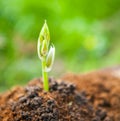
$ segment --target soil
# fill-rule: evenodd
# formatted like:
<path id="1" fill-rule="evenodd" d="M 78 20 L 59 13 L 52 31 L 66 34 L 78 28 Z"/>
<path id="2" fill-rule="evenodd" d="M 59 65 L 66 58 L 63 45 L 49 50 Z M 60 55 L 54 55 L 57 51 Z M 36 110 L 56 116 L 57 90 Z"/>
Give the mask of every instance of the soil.
<path id="1" fill-rule="evenodd" d="M 29 83 L 26 87 L 17 86 L 8 91 L 3 94 L 0 95 L 0 121 L 120 121 L 120 78 L 115 76 L 114 75 L 111 71 L 102 70 L 104 71 L 94 72 L 87 74 L 82 75 L 68 74 L 61 78 L 62 79 L 55 80 L 51 78 L 50 80 L 49 78 L 50 86 L 50 91 L 48 92 L 43 91 L 42 84 L 42 80 L 39 78 L 33 80 L 29 82 Z"/>
<path id="2" fill-rule="evenodd" d="M 77 91 L 85 90 L 84 91 L 86 92 L 86 96 L 88 100 L 89 101 L 90 101 L 95 109 L 97 109 L 99 108 L 107 112 L 108 115 L 112 121 L 120 121 L 120 67 L 116 67 L 118 68 L 110 68 L 99 71 L 97 71 L 85 74 L 78 75 L 74 74 L 69 74 L 65 75 L 62 79 L 64 80 L 68 80 L 76 85 Z"/>

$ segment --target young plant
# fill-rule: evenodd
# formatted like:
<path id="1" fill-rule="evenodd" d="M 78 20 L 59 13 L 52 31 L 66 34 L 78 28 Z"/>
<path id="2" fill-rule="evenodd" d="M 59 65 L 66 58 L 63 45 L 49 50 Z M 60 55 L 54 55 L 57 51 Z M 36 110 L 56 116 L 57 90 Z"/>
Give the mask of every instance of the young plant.
<path id="1" fill-rule="evenodd" d="M 37 47 L 38 56 L 42 63 L 42 71 L 43 83 L 43 87 L 45 91 L 49 91 L 49 85 L 47 71 L 48 73 L 51 69 L 54 61 L 55 52 L 55 48 L 53 44 L 51 46 L 50 43 L 50 35 L 48 27 L 46 21 L 45 22 L 43 26 L 39 35 Z"/>

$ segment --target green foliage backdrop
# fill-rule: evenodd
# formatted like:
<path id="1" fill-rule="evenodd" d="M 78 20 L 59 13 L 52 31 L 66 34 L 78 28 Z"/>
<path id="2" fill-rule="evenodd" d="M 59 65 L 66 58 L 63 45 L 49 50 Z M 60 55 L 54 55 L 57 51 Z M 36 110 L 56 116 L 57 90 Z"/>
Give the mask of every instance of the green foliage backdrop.
<path id="1" fill-rule="evenodd" d="M 94 1 L 86 0 L 65 0 L 53 0 L 47 1 L 43 0 L 0 0 L 0 90 L 2 90 L 18 83 L 23 84 L 32 78 L 41 76 L 41 67 L 40 62 L 37 56 L 36 45 L 39 32 L 43 24 L 45 19 L 47 20 L 49 27 L 52 41 L 55 45 L 56 49 L 56 57 L 53 72 L 49 75 L 58 76 L 64 73 L 70 71 L 79 73 L 84 71 L 88 71 L 99 68 L 115 65 L 119 64 L 120 56 L 120 40 L 119 42 L 120 36 L 120 0 L 92 0 Z"/>

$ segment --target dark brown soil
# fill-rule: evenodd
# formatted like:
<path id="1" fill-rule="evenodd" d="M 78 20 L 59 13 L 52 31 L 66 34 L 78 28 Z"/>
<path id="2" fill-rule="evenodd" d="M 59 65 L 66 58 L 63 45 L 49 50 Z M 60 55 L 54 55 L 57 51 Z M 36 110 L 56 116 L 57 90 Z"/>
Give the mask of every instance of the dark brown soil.
<path id="1" fill-rule="evenodd" d="M 50 79 L 50 92 L 44 92 L 42 88 L 42 81 L 39 79 L 35 79 L 29 82 L 29 84 L 25 87 L 16 87 L 5 93 L 0 95 L 0 121 L 120 121 L 120 79 L 117 77 L 115 77 L 109 73 L 105 73 L 104 71 L 100 72 L 94 72 L 89 74 L 81 75 L 68 74 L 61 79 L 56 81 L 52 79 Z"/>
<path id="2" fill-rule="evenodd" d="M 72 74 L 68 74 L 66 75 L 61 79 L 65 80 L 69 80 L 69 82 L 71 82 L 75 84 L 78 91 L 84 90 L 86 92 L 86 96 L 87 98 L 92 104 L 95 109 L 102 108 L 100 109 L 105 110 L 110 118 L 111 119 L 114 121 L 120 121 L 120 68 L 114 68 L 110 69 L 105 69 L 101 71 L 93 72 L 85 74 L 80 75 Z"/>

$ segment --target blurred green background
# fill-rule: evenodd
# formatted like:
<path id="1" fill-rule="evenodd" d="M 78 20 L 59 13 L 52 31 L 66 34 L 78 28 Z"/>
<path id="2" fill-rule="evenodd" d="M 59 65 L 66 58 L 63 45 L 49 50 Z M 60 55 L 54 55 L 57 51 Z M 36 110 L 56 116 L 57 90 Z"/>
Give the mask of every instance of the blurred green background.
<path id="1" fill-rule="evenodd" d="M 120 55 L 120 0 L 72 0 L 35 0 L 0 0 L 0 91 L 5 91 L 3 90 L 8 89 L 12 86 L 18 84 L 24 84 L 33 78 L 41 76 L 41 63 L 37 56 L 36 48 L 38 36 L 45 19 L 46 19 L 50 30 L 51 38 L 52 43 L 54 43 L 56 48 L 56 56 L 54 66 L 52 72 L 48 74 L 51 76 L 58 77 L 68 72 L 80 73 L 111 66 L 119 65 Z"/>

